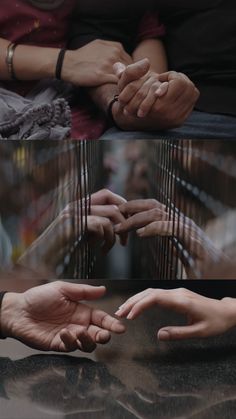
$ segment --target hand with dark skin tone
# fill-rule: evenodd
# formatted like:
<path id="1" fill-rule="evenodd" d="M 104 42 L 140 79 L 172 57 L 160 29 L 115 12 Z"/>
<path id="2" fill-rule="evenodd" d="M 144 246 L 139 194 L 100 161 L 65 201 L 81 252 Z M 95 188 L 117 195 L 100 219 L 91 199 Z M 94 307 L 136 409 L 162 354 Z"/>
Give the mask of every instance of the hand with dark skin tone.
<path id="1" fill-rule="evenodd" d="M 105 287 L 95 287 L 87 285 L 79 285 L 60 281 L 33 288 L 21 294 L 15 293 L 7 293 L 3 299 L 1 311 L 1 333 L 6 337 L 14 338 L 35 349 L 45 351 L 70 352 L 78 349 L 87 352 L 91 352 L 95 349 L 97 344 L 105 344 L 111 339 L 111 332 L 118 333 L 123 333 L 126 329 L 120 322 L 101 310 L 97 310 L 89 306 L 81 301 L 95 300 L 101 298 L 105 293 Z"/>
<path id="2" fill-rule="evenodd" d="M 185 315 L 187 319 L 187 325 L 183 326 L 169 326 L 161 328 L 158 332 L 157 336 L 160 341 L 179 340 L 197 338 L 204 338 L 219 335 L 224 333 L 236 325 L 236 303 L 235 299 L 229 298 L 225 298 L 221 300 L 210 299 L 185 289 L 184 288 L 172 290 L 152 289 L 148 289 L 128 299 L 119 309 L 115 314 L 120 318 L 126 318 L 130 320 L 134 320 L 146 310 L 155 305 Z"/>

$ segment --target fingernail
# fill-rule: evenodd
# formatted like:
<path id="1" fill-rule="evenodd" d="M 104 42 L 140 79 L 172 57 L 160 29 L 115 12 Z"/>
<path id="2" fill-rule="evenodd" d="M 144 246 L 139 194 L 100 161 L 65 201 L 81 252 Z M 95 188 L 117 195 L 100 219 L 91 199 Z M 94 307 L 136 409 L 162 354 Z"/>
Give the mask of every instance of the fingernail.
<path id="1" fill-rule="evenodd" d="M 119 308 L 115 313 L 116 316 L 119 316 L 121 314 L 121 310 Z"/>
<path id="2" fill-rule="evenodd" d="M 140 118 L 144 118 L 145 117 L 145 113 L 141 110 L 139 110 L 137 114 L 138 117 Z"/>
<path id="3" fill-rule="evenodd" d="M 128 314 L 127 318 L 128 320 L 132 320 L 133 319 L 133 315 L 132 311 Z"/>
<path id="4" fill-rule="evenodd" d="M 146 228 L 140 228 L 142 229 L 138 229 L 137 232 L 138 235 L 142 235 L 144 233 L 145 229 Z"/>
<path id="5" fill-rule="evenodd" d="M 169 332 L 165 330 L 160 330 L 162 331 L 159 331 L 158 335 L 158 339 L 162 341 L 166 341 L 170 340 L 170 334 Z"/>
<path id="6" fill-rule="evenodd" d="M 114 225 L 114 231 L 118 231 L 120 229 L 121 225 L 122 224 L 116 224 L 118 225 Z"/>
<path id="7" fill-rule="evenodd" d="M 125 108 L 123 112 L 125 116 L 130 116 L 129 112 L 128 112 Z"/>

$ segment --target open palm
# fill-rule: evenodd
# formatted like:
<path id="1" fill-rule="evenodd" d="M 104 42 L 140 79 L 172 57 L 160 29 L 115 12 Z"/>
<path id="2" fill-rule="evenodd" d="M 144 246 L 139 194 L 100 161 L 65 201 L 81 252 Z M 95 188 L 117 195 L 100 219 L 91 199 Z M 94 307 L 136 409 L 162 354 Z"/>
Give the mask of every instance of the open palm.
<path id="1" fill-rule="evenodd" d="M 11 318 L 8 317 L 8 322 L 11 326 L 9 335 L 36 349 L 48 351 L 55 351 L 66 352 L 78 349 L 88 352 L 94 351 L 97 343 L 103 344 L 108 342 L 111 338 L 110 332 L 121 333 L 125 331 L 124 327 L 120 322 L 104 312 L 90 307 L 80 302 L 82 300 L 94 300 L 103 296 L 105 292 L 105 287 L 96 287 L 85 285 L 79 285 L 59 281 L 31 289 L 22 294 L 12 294 L 18 296 L 18 301 L 14 304 L 15 310 Z"/>

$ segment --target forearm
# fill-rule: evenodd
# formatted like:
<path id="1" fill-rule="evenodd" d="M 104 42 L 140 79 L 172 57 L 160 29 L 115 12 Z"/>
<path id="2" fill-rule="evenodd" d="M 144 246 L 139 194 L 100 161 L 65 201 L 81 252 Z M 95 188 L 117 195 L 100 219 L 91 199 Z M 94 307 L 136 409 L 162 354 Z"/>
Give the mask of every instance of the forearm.
<path id="1" fill-rule="evenodd" d="M 145 40 L 138 45 L 135 50 L 133 54 L 133 58 L 134 62 L 136 62 L 145 58 L 148 58 L 151 64 L 151 70 L 161 74 L 161 73 L 165 73 L 168 69 L 168 65 L 166 52 L 164 47 L 163 42 L 157 39 L 148 39 L 150 40 Z"/>
<path id="2" fill-rule="evenodd" d="M 14 327 L 15 319 L 17 318 L 18 314 L 18 304 L 20 304 L 20 294 L 9 292 L 4 295 L 1 307 L 0 316 L 0 331 L 1 335 L 3 338 L 10 337 L 14 337 Z"/>
<path id="3" fill-rule="evenodd" d="M 59 49 L 55 48 L 48 48 L 22 45 L 18 45 L 15 50 L 13 60 L 14 70 L 16 75 L 19 80 L 39 80 L 45 78 L 49 78 L 54 77 L 55 74 L 56 64 L 59 52 Z M 6 54 L 7 48 L 10 43 L 11 42 L 0 37 L 0 80 L 10 80 L 10 75 L 6 63 Z"/>
<path id="4" fill-rule="evenodd" d="M 98 107 L 100 109 L 106 114 L 110 103 L 116 94 L 118 94 L 118 88 L 116 84 L 105 84 L 99 87 L 89 89 L 88 92 L 90 96 L 93 101 Z"/>

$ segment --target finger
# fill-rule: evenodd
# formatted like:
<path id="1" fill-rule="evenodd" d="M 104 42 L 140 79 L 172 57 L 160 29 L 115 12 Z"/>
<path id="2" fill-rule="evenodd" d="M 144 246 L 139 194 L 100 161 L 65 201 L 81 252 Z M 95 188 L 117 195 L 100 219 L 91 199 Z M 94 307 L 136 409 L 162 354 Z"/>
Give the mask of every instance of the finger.
<path id="1" fill-rule="evenodd" d="M 114 229 L 116 233 L 129 232 L 138 229 L 156 221 L 163 221 L 168 220 L 168 214 L 156 208 L 153 210 L 151 210 L 139 213 L 134 215 L 127 219 L 126 219 L 121 223 L 115 226 L 115 229 Z"/>
<path id="2" fill-rule="evenodd" d="M 125 217 L 124 216 L 120 211 L 118 206 L 116 205 L 103 205 L 99 206 L 97 205 L 93 205 L 95 206 L 91 206 L 91 215 L 103 217 L 108 218 L 115 224 L 125 221 Z"/>
<path id="3" fill-rule="evenodd" d="M 174 235 L 173 230 L 173 221 L 158 221 L 156 222 L 150 223 L 150 224 L 138 230 L 137 231 L 138 236 L 143 238 L 146 237 L 165 236 L 172 236 Z"/>
<path id="4" fill-rule="evenodd" d="M 74 351 L 79 348 L 78 347 L 77 340 L 75 336 L 67 329 L 63 329 L 60 333 L 60 337 L 61 341 L 59 347 L 59 351 L 62 352 L 70 352 Z"/>
<path id="5" fill-rule="evenodd" d="M 127 316 L 135 304 L 136 304 L 147 296 L 150 295 L 150 289 L 145 290 L 135 295 L 130 298 L 124 303 L 122 304 L 116 312 L 115 315 L 121 318 L 123 318 Z"/>
<path id="6" fill-rule="evenodd" d="M 154 208 L 158 208 L 161 210 L 165 210 L 166 207 L 162 204 L 156 200 L 152 199 L 142 199 L 140 200 L 133 200 L 120 205 L 119 204 L 119 209 L 123 214 L 128 215 L 132 215 L 137 213 L 146 211 L 150 210 Z"/>
<path id="7" fill-rule="evenodd" d="M 182 340 L 186 339 L 199 338 L 203 337 L 203 324 L 199 322 L 195 324 L 186 326 L 181 326 L 167 327 L 160 329 L 157 336 L 160 341 Z"/>
<path id="8" fill-rule="evenodd" d="M 118 206 L 116 205 L 104 205 L 102 206 L 92 206 L 91 209 L 91 215 L 99 216 L 109 218 L 115 226 L 116 225 L 122 223 L 126 220 L 124 216 L 120 211 Z M 120 235 L 120 239 L 121 245 L 125 246 L 127 243 L 128 239 L 128 235 L 124 233 Z"/>
<path id="9" fill-rule="evenodd" d="M 157 95 L 156 92 L 157 92 L 159 88 L 155 83 L 149 90 L 148 94 L 147 94 L 142 103 L 140 103 L 139 109 L 137 115 L 139 118 L 143 118 L 147 116 L 151 110 L 157 99 Z"/>
<path id="10" fill-rule="evenodd" d="M 130 83 L 143 77 L 150 69 L 150 63 L 148 59 L 145 59 L 130 65 L 126 68 L 121 76 L 118 86 L 119 91 L 122 92 L 126 86 Z"/>
<path id="11" fill-rule="evenodd" d="M 88 330 L 82 329 L 84 330 L 79 330 L 77 334 L 76 332 L 77 338 L 77 343 L 78 347 L 81 351 L 90 353 L 94 351 L 96 348 L 96 344 L 92 337 L 89 333 Z"/>
<path id="12" fill-rule="evenodd" d="M 148 95 L 150 91 L 151 86 L 153 86 L 154 85 L 152 79 L 150 79 L 140 87 L 140 88 L 135 95 L 125 107 L 125 111 L 132 115 L 140 117 L 139 116 L 139 110 L 140 106 L 145 99 Z M 155 102 L 156 96 L 155 98 L 153 93 L 153 103 Z"/>
<path id="13" fill-rule="evenodd" d="M 162 97 L 168 93 L 169 86 L 169 82 L 165 82 L 161 84 L 158 88 L 155 93 L 157 97 Z"/>
<path id="14" fill-rule="evenodd" d="M 90 325 L 88 329 L 88 332 L 91 337 L 95 343 L 96 342 L 98 344 L 105 344 L 109 342 L 111 338 L 111 336 L 110 332 L 99 327 L 94 325 Z"/>
<path id="15" fill-rule="evenodd" d="M 104 242 L 102 246 L 102 252 L 106 254 L 107 253 L 109 252 L 114 245 L 116 240 L 114 231 L 112 225 L 108 219 L 106 218 L 102 218 L 101 216 L 101 221 L 103 229 L 104 237 Z"/>
<path id="16" fill-rule="evenodd" d="M 122 205 L 122 204 L 127 202 L 126 199 L 125 199 L 119 195 L 112 192 L 106 189 L 103 189 L 91 195 L 91 205 L 118 205 L 116 206 Z"/>
<path id="17" fill-rule="evenodd" d="M 128 84 L 120 94 L 119 97 L 119 102 L 120 102 L 122 106 L 126 106 L 136 95 L 137 93 L 141 88 L 144 82 L 142 79 L 140 79 L 138 80 Z"/>
<path id="18" fill-rule="evenodd" d="M 147 309 L 155 305 L 187 315 L 191 315 L 191 314 L 195 308 L 194 301 L 192 298 L 190 301 L 189 296 L 186 296 L 186 290 L 180 289 L 169 290 L 153 289 L 149 289 L 144 292 L 143 295 L 139 295 L 135 296 L 125 303 L 123 305 L 119 311 L 119 317 L 127 317 L 127 319 L 132 320 L 139 316 L 141 314 Z"/>
<path id="19" fill-rule="evenodd" d="M 68 282 L 58 281 L 51 285 L 58 287 L 62 294 L 68 298 L 70 300 L 76 302 L 83 300 L 95 300 L 102 297 L 105 293 L 107 289 L 103 286 L 101 286 L 97 287 L 88 285 L 83 285 L 70 283 Z"/>
<path id="20" fill-rule="evenodd" d="M 125 332 L 125 326 L 118 320 L 114 318 L 105 312 L 100 310 L 93 310 L 92 315 L 92 323 L 97 326 L 104 329 L 114 333 L 121 334 Z"/>

